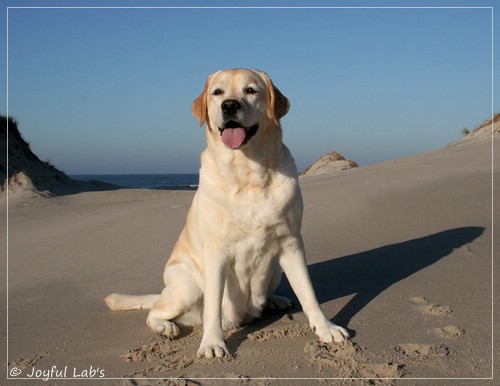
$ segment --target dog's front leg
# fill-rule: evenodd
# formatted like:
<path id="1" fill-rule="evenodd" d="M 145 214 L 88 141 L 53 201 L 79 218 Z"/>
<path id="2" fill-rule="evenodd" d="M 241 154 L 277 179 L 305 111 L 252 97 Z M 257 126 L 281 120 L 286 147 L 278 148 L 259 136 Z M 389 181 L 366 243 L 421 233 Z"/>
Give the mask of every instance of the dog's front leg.
<path id="1" fill-rule="evenodd" d="M 298 298 L 309 321 L 311 327 L 322 341 L 330 343 L 333 340 L 340 343 L 349 337 L 347 330 L 329 321 L 324 315 L 319 306 L 307 269 L 302 239 L 292 241 L 284 251 L 279 260 L 281 266 L 294 292 Z"/>
<path id="2" fill-rule="evenodd" d="M 196 356 L 205 358 L 221 357 L 225 355 L 229 355 L 227 347 L 224 339 L 222 327 L 222 299 L 226 277 L 225 257 L 217 256 L 217 258 L 212 258 L 213 254 L 209 254 L 208 261 L 205 261 L 204 268 L 204 299 L 203 322 L 203 338 Z"/>

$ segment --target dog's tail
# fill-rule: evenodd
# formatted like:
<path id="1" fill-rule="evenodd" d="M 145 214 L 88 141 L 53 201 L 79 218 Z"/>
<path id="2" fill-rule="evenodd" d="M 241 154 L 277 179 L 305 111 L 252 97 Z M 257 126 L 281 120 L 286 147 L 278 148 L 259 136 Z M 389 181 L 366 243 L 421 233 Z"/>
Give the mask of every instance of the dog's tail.
<path id="1" fill-rule="evenodd" d="M 105 303 L 111 310 L 116 311 L 120 311 L 140 309 L 151 309 L 156 302 L 160 296 L 159 294 L 141 295 L 140 296 L 117 294 L 111 294 L 104 299 Z"/>

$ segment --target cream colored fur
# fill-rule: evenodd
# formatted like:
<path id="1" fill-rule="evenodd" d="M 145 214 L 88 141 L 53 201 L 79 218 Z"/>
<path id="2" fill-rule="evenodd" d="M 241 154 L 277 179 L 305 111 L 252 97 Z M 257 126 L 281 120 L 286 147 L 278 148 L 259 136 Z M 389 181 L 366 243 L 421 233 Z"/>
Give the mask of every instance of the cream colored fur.
<path id="1" fill-rule="evenodd" d="M 199 186 L 188 214 L 186 224 L 166 265 L 163 276 L 165 287 L 161 295 L 132 296 L 113 294 L 104 299 L 112 310 L 151 308 L 146 324 L 155 332 L 172 337 L 179 335 L 177 324 L 192 325 L 203 324 L 204 332 L 198 355 L 204 357 L 219 357 L 229 353 L 223 335 L 223 330 L 245 323 L 259 316 L 266 304 L 274 308 L 290 307 L 290 300 L 271 295 L 280 282 L 283 269 L 309 320 L 310 325 L 323 342 L 342 341 L 349 335 L 346 330 L 330 322 L 322 313 L 312 287 L 306 265 L 303 241 L 300 233 L 302 214 L 302 200 L 299 188 L 295 163 L 288 149 L 282 142 L 282 131 L 278 120 L 288 112 L 289 102 L 273 84 L 267 75 L 257 70 L 233 69 L 217 72 L 210 76 L 201 95 L 193 103 L 193 112 L 202 125 L 206 122 L 207 148 L 202 152 Z M 223 128 L 227 120 L 220 107 L 225 100 L 237 100 L 241 106 L 232 119 L 247 127 L 259 124 L 258 132 L 241 147 L 234 149 L 224 146 L 219 128 Z"/>

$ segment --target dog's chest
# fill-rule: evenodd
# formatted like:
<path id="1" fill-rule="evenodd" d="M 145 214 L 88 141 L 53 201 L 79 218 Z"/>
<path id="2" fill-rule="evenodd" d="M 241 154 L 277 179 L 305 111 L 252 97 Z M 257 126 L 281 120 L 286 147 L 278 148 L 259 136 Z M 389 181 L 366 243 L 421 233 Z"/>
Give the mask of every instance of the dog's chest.
<path id="1" fill-rule="evenodd" d="M 250 183 L 244 188 L 240 189 L 229 196 L 230 208 L 232 216 L 237 220 L 250 226 L 260 227 L 264 226 L 271 227 L 282 221 L 290 215 L 290 210 L 294 210 L 294 206 L 301 201 L 298 189 L 297 181 L 291 178 L 286 178 L 282 176 L 274 176 L 264 187 L 257 184 L 253 185 Z"/>
<path id="2" fill-rule="evenodd" d="M 290 222 L 297 216 L 292 215 L 294 197 L 285 195 L 281 190 L 278 195 L 271 192 L 253 192 L 249 191 L 241 194 L 233 199 L 230 207 L 233 220 L 227 224 L 226 232 L 228 244 L 225 246 L 230 249 L 235 259 L 235 266 L 238 276 L 248 277 L 252 274 L 257 275 L 266 270 L 271 260 L 279 253 L 280 243 L 284 236 L 288 236 L 294 232 L 290 228 Z"/>
<path id="3" fill-rule="evenodd" d="M 261 193 L 244 192 L 232 200 L 231 207 L 232 216 L 243 228 L 247 228 L 250 230 L 255 230 L 263 228 L 273 228 L 282 221 L 284 213 L 285 204 L 280 198 L 273 195 L 266 196 L 265 194 Z"/>
<path id="4" fill-rule="evenodd" d="M 233 178 L 221 179 L 216 175 L 205 173 L 200 174 L 200 203 L 197 207 L 202 225 L 208 232 L 203 232 L 203 237 L 212 244 L 218 245 L 221 250 L 247 262 L 258 256 L 275 256 L 281 242 L 288 236 L 297 236 L 300 231 L 300 225 L 302 213 L 302 201 L 297 179 L 283 173 L 267 172 L 267 178 L 257 178 L 258 173 L 243 173 L 238 177 L 239 183 L 235 184 Z M 255 261 L 248 263 L 255 266 Z"/>

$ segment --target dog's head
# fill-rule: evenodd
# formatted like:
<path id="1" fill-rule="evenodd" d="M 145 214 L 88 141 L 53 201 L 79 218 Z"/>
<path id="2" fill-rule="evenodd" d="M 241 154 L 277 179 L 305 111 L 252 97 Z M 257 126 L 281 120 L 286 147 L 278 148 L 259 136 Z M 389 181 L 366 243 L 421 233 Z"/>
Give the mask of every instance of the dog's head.
<path id="1" fill-rule="evenodd" d="M 238 69 L 232 69 L 217 72 L 209 76 L 204 89 L 200 96 L 193 102 L 192 111 L 199 120 L 201 127 L 206 121 L 212 136 L 220 136 L 220 140 L 227 148 L 238 149 L 252 142 L 256 138 L 266 135 L 266 131 L 279 127 L 279 121 L 288 111 L 290 105 L 288 99 L 281 94 L 266 74 L 258 70 Z"/>

